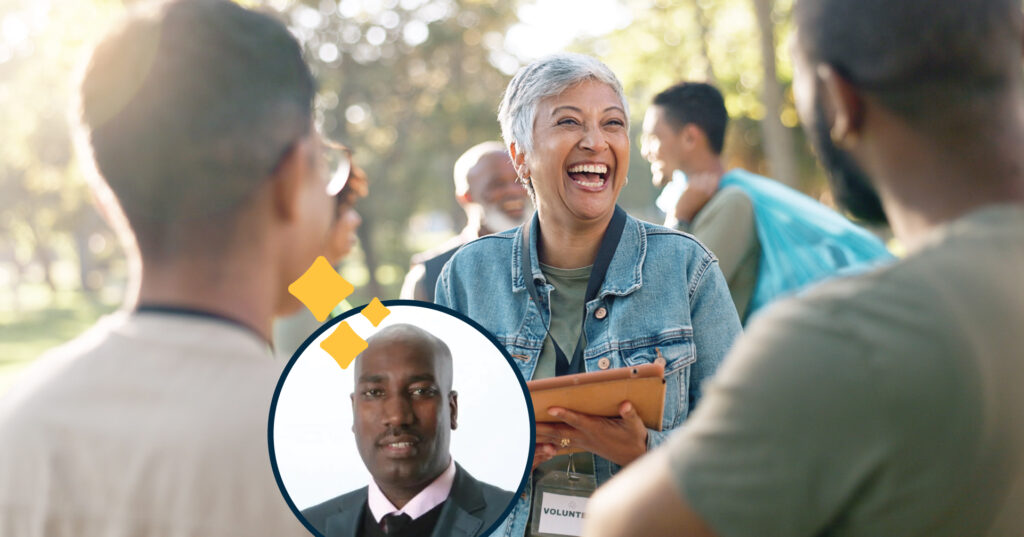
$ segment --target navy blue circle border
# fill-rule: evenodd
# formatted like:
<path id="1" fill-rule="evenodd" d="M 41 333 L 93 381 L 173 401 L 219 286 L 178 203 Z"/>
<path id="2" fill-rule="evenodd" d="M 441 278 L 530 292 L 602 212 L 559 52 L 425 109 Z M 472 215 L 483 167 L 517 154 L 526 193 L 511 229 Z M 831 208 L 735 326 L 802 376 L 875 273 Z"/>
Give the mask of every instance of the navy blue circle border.
<path id="1" fill-rule="evenodd" d="M 536 439 L 536 425 L 533 405 L 525 380 L 505 347 L 488 330 L 472 319 L 454 310 L 428 302 L 398 299 L 381 301 L 384 306 L 411 306 L 435 310 L 459 319 L 472 327 L 487 338 L 500 352 L 513 371 L 523 393 L 527 408 L 530 424 L 530 435 L 529 452 L 519 485 L 509 504 L 495 522 L 480 535 L 490 535 L 508 516 L 521 496 L 531 472 L 531 462 L 534 455 Z M 361 312 L 367 305 L 362 305 L 351 309 L 334 318 L 329 320 L 312 333 L 294 353 L 284 368 L 276 386 L 270 406 L 267 437 L 270 462 L 276 482 L 288 506 L 303 525 L 317 537 L 325 537 L 305 519 L 291 498 L 285 487 L 278 468 L 273 438 L 276 410 L 280 394 L 285 381 L 293 366 L 304 350 L 324 332 L 340 322 Z"/>

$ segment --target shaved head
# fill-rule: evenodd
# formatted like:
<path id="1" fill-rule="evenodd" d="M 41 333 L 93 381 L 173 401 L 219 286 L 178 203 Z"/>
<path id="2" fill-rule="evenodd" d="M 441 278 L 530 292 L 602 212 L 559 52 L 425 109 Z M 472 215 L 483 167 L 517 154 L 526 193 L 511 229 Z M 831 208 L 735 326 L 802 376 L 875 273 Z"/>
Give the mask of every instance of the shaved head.
<path id="1" fill-rule="evenodd" d="M 453 378 L 452 355 L 449 347 L 443 341 L 432 334 L 416 326 L 409 324 L 397 324 L 386 327 L 367 339 L 368 348 L 357 356 L 356 361 L 355 377 L 357 383 L 361 375 L 363 367 L 363 357 L 381 347 L 398 344 L 428 352 L 435 363 L 438 374 L 438 381 L 446 392 L 451 390 Z"/>

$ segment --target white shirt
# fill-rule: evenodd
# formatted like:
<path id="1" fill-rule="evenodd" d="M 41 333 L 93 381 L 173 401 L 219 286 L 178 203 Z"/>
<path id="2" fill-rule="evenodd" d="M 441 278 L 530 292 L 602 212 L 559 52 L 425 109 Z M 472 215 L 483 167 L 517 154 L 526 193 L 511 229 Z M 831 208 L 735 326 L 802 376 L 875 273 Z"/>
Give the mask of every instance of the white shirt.
<path id="1" fill-rule="evenodd" d="M 372 479 L 368 487 L 368 505 L 373 516 L 378 523 L 388 514 L 406 514 L 414 520 L 419 518 L 446 500 L 450 493 L 455 478 L 456 468 L 454 461 L 450 461 L 446 470 L 415 496 L 401 509 L 394 506 L 387 498 L 376 483 Z"/>
<path id="2" fill-rule="evenodd" d="M 656 205 L 660 210 L 666 214 L 666 225 L 673 228 L 678 222 L 675 216 L 675 209 L 679 199 L 686 189 L 688 185 L 688 181 L 686 176 L 681 170 L 674 170 L 671 181 L 665 186 L 656 200 Z"/>
<path id="3" fill-rule="evenodd" d="M 269 463 L 267 435 L 269 408 L 282 365 L 274 360 L 268 345 L 252 332 L 228 322 L 204 317 L 159 313 L 117 314 L 104 318 L 85 334 L 41 357 L 0 402 L 0 535 L 26 537 L 78 537 L 309 536 L 279 492 Z"/>

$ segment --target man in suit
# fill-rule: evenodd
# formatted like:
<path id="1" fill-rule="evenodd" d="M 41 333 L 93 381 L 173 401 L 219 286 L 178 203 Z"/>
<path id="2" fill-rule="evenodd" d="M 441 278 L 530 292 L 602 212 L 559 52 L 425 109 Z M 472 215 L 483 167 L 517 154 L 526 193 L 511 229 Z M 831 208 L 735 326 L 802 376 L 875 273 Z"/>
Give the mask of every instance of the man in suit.
<path id="1" fill-rule="evenodd" d="M 429 536 L 473 537 L 483 535 L 504 512 L 513 498 L 512 493 L 476 480 L 452 459 L 449 450 L 451 431 L 457 428 L 458 395 L 452 388 L 452 357 L 449 347 L 438 338 L 415 326 L 402 324 L 386 327 L 367 341 L 368 346 L 357 358 L 355 366 L 355 392 L 351 396 L 353 407 L 353 428 L 359 453 L 373 479 L 368 486 L 347 493 L 302 511 L 307 522 L 328 537 Z"/>

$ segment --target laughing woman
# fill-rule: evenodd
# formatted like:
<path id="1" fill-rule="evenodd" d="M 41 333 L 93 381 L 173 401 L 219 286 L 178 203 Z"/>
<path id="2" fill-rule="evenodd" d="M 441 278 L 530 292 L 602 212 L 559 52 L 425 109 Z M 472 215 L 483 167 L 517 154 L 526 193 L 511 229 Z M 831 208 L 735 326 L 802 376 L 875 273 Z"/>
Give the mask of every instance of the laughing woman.
<path id="1" fill-rule="evenodd" d="M 630 144 L 628 111 L 620 82 L 604 64 L 586 55 L 561 54 L 544 58 L 520 70 L 506 89 L 497 118 L 520 180 L 527 186 L 537 208 L 533 221 L 514 230 L 482 238 L 462 248 L 443 269 L 437 288 L 436 301 L 469 316 L 494 333 L 515 359 L 526 380 L 656 362 L 664 365 L 666 384 L 665 407 L 661 432 L 646 428 L 629 402 L 620 404 L 620 418 L 602 418 L 559 409 L 551 412 L 565 423 L 538 424 L 533 483 L 556 470 L 566 471 L 570 455 L 555 456 L 556 446 L 577 448 L 586 452 L 572 456 L 576 471 L 592 472 L 598 484 L 663 441 L 672 430 L 679 427 L 700 396 L 700 384 L 714 372 L 740 330 L 740 322 L 715 257 L 689 235 L 633 219 L 615 204 L 627 180 Z M 495 536 L 529 535 L 532 484 Z"/>

